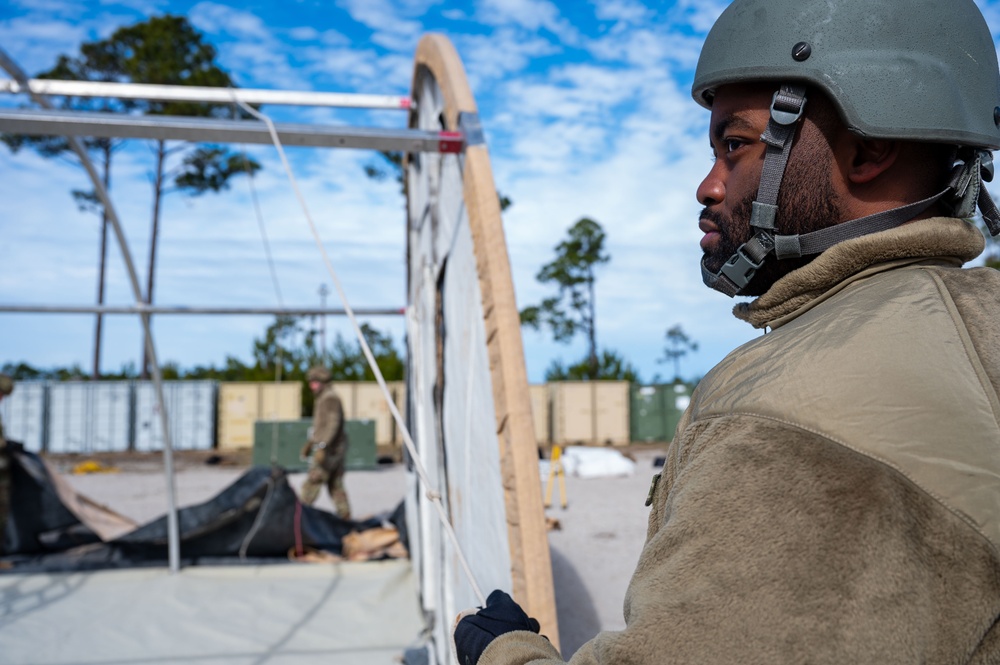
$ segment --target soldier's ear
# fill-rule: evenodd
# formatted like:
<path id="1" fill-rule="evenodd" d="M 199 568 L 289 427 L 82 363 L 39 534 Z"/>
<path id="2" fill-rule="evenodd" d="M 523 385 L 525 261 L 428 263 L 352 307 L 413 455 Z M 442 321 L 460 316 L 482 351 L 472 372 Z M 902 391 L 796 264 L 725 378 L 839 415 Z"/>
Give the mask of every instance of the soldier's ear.
<path id="1" fill-rule="evenodd" d="M 866 139 L 856 136 L 849 144 L 852 151 L 846 174 L 849 181 L 854 184 L 866 184 L 877 178 L 895 164 L 900 152 L 900 145 L 898 141 L 879 139 Z"/>

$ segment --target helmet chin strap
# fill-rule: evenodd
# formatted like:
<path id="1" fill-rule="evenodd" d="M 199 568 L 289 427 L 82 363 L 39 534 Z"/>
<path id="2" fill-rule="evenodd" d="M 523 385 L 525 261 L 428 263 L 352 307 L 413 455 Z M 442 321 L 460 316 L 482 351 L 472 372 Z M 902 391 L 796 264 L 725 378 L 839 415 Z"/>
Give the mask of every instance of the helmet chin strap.
<path id="1" fill-rule="evenodd" d="M 818 254 L 843 241 L 895 228 L 912 219 L 949 195 L 945 201 L 957 217 L 972 217 L 978 204 L 992 236 L 1000 235 L 1000 211 L 982 184 L 991 181 L 993 176 L 993 160 L 989 151 L 969 148 L 964 151 L 963 163 L 956 167 L 948 187 L 938 194 L 914 203 L 834 225 L 814 232 L 792 235 L 777 235 L 775 226 L 778 194 L 787 164 L 798 121 L 802 116 L 805 106 L 805 86 L 785 84 L 773 95 L 769 121 L 761 140 L 767 145 L 758 192 L 752 206 L 750 225 L 753 236 L 739 247 L 718 272 L 712 272 L 705 265 L 705 256 L 701 263 L 702 278 L 706 285 L 731 297 L 740 295 L 772 253 L 778 260 Z"/>
<path id="2" fill-rule="evenodd" d="M 798 121 L 802 116 L 805 106 L 805 85 L 782 85 L 772 98 L 769 122 L 761 139 L 767 146 L 757 195 L 752 205 L 750 225 L 753 236 L 739 247 L 718 272 L 714 273 L 707 269 L 702 258 L 702 274 L 705 284 L 731 297 L 739 295 L 775 248 L 775 222 L 778 194 L 792 145 Z"/>

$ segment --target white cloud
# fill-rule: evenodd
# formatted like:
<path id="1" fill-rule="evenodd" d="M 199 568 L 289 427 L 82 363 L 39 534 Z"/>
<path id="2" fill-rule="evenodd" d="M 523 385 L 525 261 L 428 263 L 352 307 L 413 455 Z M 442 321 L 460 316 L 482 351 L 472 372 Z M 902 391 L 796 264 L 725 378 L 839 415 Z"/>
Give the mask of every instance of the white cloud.
<path id="1" fill-rule="evenodd" d="M 590 0 L 595 7 L 596 17 L 601 20 L 622 22 L 632 24 L 637 24 L 647 19 L 652 14 L 651 10 L 639 2 L 632 0 Z"/>
<path id="2" fill-rule="evenodd" d="M 330 86 L 330 90 L 353 90 L 375 94 L 408 94 L 413 67 L 412 56 L 381 56 L 372 48 L 347 48 L 327 46 L 302 49 L 296 54 L 301 63 L 298 72 L 298 76 L 307 76 L 317 84 Z"/>
<path id="3" fill-rule="evenodd" d="M 669 66 L 682 69 L 693 68 L 697 62 L 703 42 L 702 38 L 676 33 L 661 26 L 634 28 L 626 33 L 614 32 L 589 42 L 586 47 L 594 57 L 601 61 L 619 61 L 652 72 Z"/>
<path id="4" fill-rule="evenodd" d="M 554 53 L 557 49 L 549 41 L 536 36 L 526 37 L 510 27 L 497 29 L 492 35 L 459 35 L 455 37 L 456 48 L 463 61 L 474 93 L 509 74 L 523 70 L 528 66 L 532 59 Z"/>
<path id="5" fill-rule="evenodd" d="M 298 39 L 306 39 L 309 35 L 320 36 L 325 42 L 338 40 L 338 34 L 334 32 L 320 34 L 310 27 L 294 27 L 279 31 L 254 14 L 214 2 L 201 2 L 190 10 L 188 17 L 192 25 L 215 40 L 224 40 L 218 47 L 218 59 L 221 65 L 232 73 L 238 85 L 245 87 L 267 87 L 279 89 L 309 90 L 313 85 L 300 66 L 292 62 L 291 57 L 302 52 L 303 47 L 295 48 L 284 40 L 285 34 L 294 32 Z"/>
<path id="6" fill-rule="evenodd" d="M 342 4 L 354 20 L 374 30 L 372 41 L 392 50 L 405 50 L 412 51 L 423 29 L 421 23 L 405 16 L 406 11 L 420 11 L 426 7 L 426 3 L 418 2 L 403 3 L 409 6 L 399 11 L 389 0 L 343 0 Z"/>
<path id="7" fill-rule="evenodd" d="M 321 38 L 320 33 L 314 28 L 310 26 L 301 26 L 290 29 L 288 33 L 291 38 L 298 41 L 314 41 Z"/>
<path id="8" fill-rule="evenodd" d="M 61 16 L 72 15 L 82 15 L 85 11 L 80 3 L 67 0 L 9 0 L 11 6 L 18 7 L 35 12 Z"/>
<path id="9" fill-rule="evenodd" d="M 273 37 L 270 31 L 259 17 L 251 13 L 234 9 L 228 6 L 212 2 L 201 2 L 192 7 L 188 14 L 189 21 L 199 29 L 207 33 L 223 34 L 244 40 L 253 40 L 259 42 L 273 42 Z"/>
<path id="10" fill-rule="evenodd" d="M 977 4 L 984 16 L 984 17 L 991 29 L 992 34 L 996 37 L 1000 32 L 1000 2 L 992 2 L 984 0 L 977 0 Z"/>
<path id="11" fill-rule="evenodd" d="M 127 8 L 145 16 L 148 16 L 166 11 L 169 6 L 168 0 L 100 0 L 99 4 L 106 7 L 118 8 L 121 7 Z"/>
<path id="12" fill-rule="evenodd" d="M 699 33 L 707 33 L 726 7 L 730 4 L 731 0 L 677 0 L 670 17 L 676 22 L 686 24 Z"/>
<path id="13" fill-rule="evenodd" d="M 59 20 L 39 20 L 35 17 L 20 17 L 9 21 L 0 22 L 0 43 L 11 58 L 30 75 L 49 69 L 55 64 L 57 56 L 61 53 L 70 54 L 77 53 L 81 43 L 92 38 L 91 26 L 87 24 L 72 24 Z"/>
<path id="14" fill-rule="evenodd" d="M 476 10 L 476 18 L 492 26 L 500 27 L 511 23 L 530 31 L 546 30 L 557 36 L 564 44 L 573 45 L 579 43 L 580 36 L 577 30 L 571 23 L 561 16 L 558 6 L 547 0 L 481 0 Z"/>

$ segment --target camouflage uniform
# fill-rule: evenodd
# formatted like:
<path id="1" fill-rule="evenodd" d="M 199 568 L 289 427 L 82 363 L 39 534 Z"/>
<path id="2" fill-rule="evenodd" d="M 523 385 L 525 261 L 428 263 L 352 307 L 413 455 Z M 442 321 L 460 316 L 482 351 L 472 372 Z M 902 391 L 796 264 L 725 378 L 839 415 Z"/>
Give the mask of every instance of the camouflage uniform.
<path id="1" fill-rule="evenodd" d="M 345 519 L 350 519 L 350 507 L 343 481 L 347 448 L 347 439 L 344 429 L 344 420 L 342 403 L 329 382 L 329 372 L 312 369 L 308 376 L 310 380 L 319 380 L 324 384 L 316 397 L 314 408 L 313 430 L 310 440 L 303 446 L 302 455 L 306 458 L 312 451 L 312 457 L 308 474 L 301 491 L 301 502 L 311 505 L 316 499 L 322 486 L 326 485 L 338 515 Z"/>
<path id="2" fill-rule="evenodd" d="M 0 423 L 0 554 L 4 554 L 6 538 L 6 526 L 10 508 L 10 502 L 11 482 L 10 461 L 6 446 L 6 440 L 4 436 L 2 420 Z M 12 393 L 14 386 L 13 380 L 5 374 L 0 374 L 0 399 Z"/>

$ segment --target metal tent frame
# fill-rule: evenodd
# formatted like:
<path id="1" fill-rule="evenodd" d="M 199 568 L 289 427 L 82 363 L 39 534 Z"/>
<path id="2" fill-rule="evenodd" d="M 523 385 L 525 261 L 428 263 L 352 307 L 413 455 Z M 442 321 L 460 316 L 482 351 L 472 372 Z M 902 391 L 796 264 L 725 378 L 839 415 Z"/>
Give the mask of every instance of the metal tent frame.
<path id="1" fill-rule="evenodd" d="M 114 205 L 93 164 L 78 138 L 82 136 L 163 139 L 211 142 L 273 143 L 267 124 L 256 120 L 223 120 L 161 116 L 137 116 L 97 112 L 55 111 L 47 96 L 83 96 L 212 103 L 277 104 L 401 110 L 411 111 L 415 106 L 409 97 L 169 86 L 127 83 L 105 83 L 30 79 L 13 58 L 0 47 L 0 65 L 12 78 L 0 81 L 0 92 L 28 94 L 41 110 L 0 110 L 0 131 L 19 134 L 65 136 L 88 175 L 112 227 L 123 258 L 136 304 L 128 307 L 55 306 L 41 305 L 0 306 L 2 312 L 131 314 L 139 316 L 150 361 L 164 439 L 163 457 L 167 484 L 168 509 L 167 513 L 169 570 L 173 573 L 180 571 L 180 552 L 172 444 L 160 370 L 149 320 L 152 314 L 344 314 L 344 309 L 151 307 L 143 303 L 137 272 Z M 402 151 L 406 153 L 432 152 L 461 153 L 469 143 L 465 131 L 435 131 L 294 124 L 274 125 L 278 138 L 284 145 Z M 356 310 L 368 314 L 401 314 L 400 308 Z"/>

